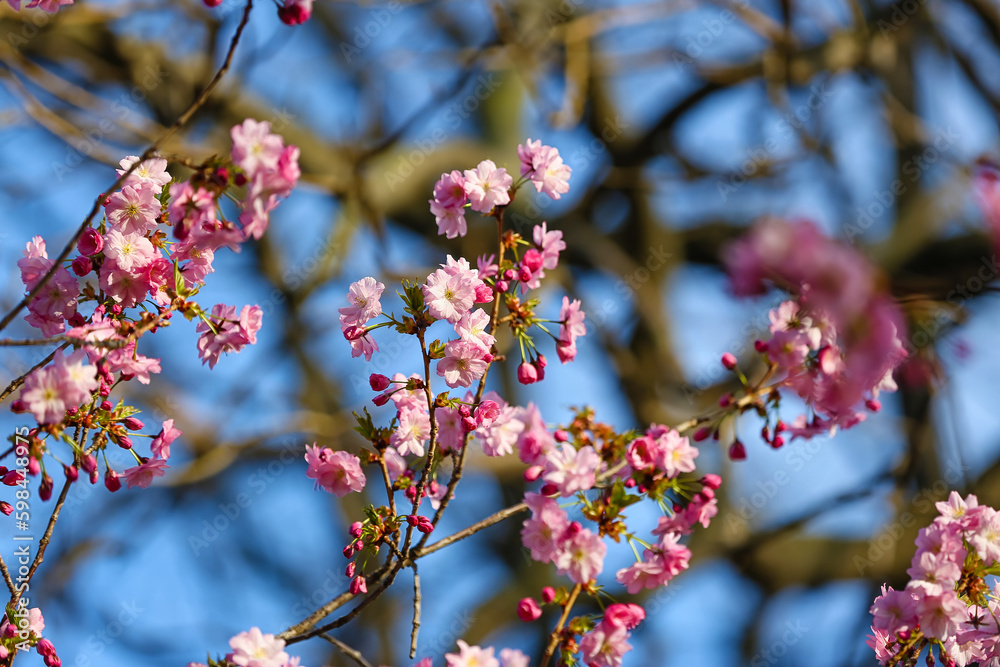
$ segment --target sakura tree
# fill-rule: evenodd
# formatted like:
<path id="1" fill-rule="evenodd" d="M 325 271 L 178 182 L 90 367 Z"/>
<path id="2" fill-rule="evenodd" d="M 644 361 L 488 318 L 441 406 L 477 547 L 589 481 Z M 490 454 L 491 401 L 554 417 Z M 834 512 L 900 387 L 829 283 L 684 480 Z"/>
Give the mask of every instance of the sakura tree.
<path id="1" fill-rule="evenodd" d="M 11 526 L 0 569 L 10 596 L 0 626 L 0 664 L 132 664 L 138 660 L 203 667 L 284 667 L 325 664 L 509 667 L 691 662 L 794 663 L 828 654 L 858 664 L 991 664 L 996 661 L 996 529 L 991 410 L 969 414 L 988 397 L 990 309 L 1000 205 L 994 144 L 972 116 L 994 97 L 984 74 L 997 49 L 991 37 L 996 17 L 989 7 L 822 6 L 826 19 L 792 3 L 588 6 L 583 3 L 416 3 L 208 2 L 173 7 L 92 5 L 69 2 L 9 3 L 5 84 L 13 116 L 42 130 L 11 136 L 11 213 L 0 229 L 0 259 L 12 272 L 0 318 L 6 368 L 0 522 Z M 944 62 L 968 79 L 962 124 L 940 121 L 947 96 L 920 104 L 912 92 Z M 747 140 L 713 113 L 748 113 Z M 971 60 L 952 23 L 961 23 L 983 49 Z M 917 68 L 924 43 L 947 48 Z M 876 90 L 886 113 L 855 101 Z M 653 76 L 637 83 L 635 62 L 646 62 Z M 832 616 L 809 612 L 813 595 Z M 960 437 L 942 436 L 942 414 Z"/>

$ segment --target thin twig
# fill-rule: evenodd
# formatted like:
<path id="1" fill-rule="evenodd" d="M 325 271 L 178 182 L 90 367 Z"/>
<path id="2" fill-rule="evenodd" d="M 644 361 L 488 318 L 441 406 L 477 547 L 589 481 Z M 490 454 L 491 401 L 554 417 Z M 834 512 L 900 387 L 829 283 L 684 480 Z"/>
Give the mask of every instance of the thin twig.
<path id="1" fill-rule="evenodd" d="M 582 589 L 582 585 L 578 583 L 572 590 L 566 603 L 562 614 L 552 634 L 539 667 L 546 667 L 554 652 L 559 643 L 559 639 L 563 628 L 569 616 L 571 610 L 578 596 Z"/>
<path id="2" fill-rule="evenodd" d="M 64 349 L 69 346 L 69 343 L 65 343 L 51 353 L 40 362 L 34 366 L 28 371 L 12 381 L 4 391 L 0 395 L 0 401 L 2 401 L 8 396 L 18 389 L 23 383 L 27 376 L 34 371 L 48 364 L 54 359 L 56 352 Z"/>
<path id="3" fill-rule="evenodd" d="M 414 658 L 416 654 L 418 635 L 420 625 L 421 611 L 421 600 L 420 579 L 415 562 L 412 566 L 414 581 L 414 599 L 413 603 L 414 607 L 410 645 L 410 651 L 409 655 L 410 659 Z"/>
<path id="4" fill-rule="evenodd" d="M 335 646 L 343 653 L 357 663 L 361 667 L 373 667 L 363 656 L 360 651 L 349 646 L 338 639 L 327 633 L 324 633 L 319 636 Z"/>
<path id="5" fill-rule="evenodd" d="M 16 593 L 16 588 L 13 581 L 7 566 L 1 554 L 0 556 L 0 570 L 1 571 L 5 582 L 12 596 Z"/>

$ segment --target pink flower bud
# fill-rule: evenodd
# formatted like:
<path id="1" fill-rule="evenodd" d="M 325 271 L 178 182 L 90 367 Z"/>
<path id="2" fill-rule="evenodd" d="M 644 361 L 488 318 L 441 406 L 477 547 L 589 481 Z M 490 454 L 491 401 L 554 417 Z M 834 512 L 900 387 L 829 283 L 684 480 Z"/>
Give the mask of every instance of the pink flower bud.
<path id="1" fill-rule="evenodd" d="M 76 482 L 79 477 L 79 469 L 74 466 L 68 466 L 64 465 L 64 474 L 67 480 L 71 482 Z"/>
<path id="2" fill-rule="evenodd" d="M 541 495 L 550 496 L 555 495 L 559 493 L 559 488 L 554 484 L 550 483 L 546 483 L 540 490 Z"/>
<path id="3" fill-rule="evenodd" d="M 352 581 L 350 585 L 350 592 L 355 595 L 361 594 L 367 592 L 367 586 L 365 576 L 357 575 Z"/>
<path id="4" fill-rule="evenodd" d="M 536 369 L 537 381 L 541 381 L 544 380 L 545 374 L 545 364 L 539 364 L 537 359 L 532 365 Z M 543 359 L 540 356 L 539 359 Z"/>
<path id="5" fill-rule="evenodd" d="M 549 604 L 553 602 L 556 596 L 556 593 L 553 587 L 547 586 L 542 589 L 541 594 L 542 600 L 544 604 Z"/>
<path id="6" fill-rule="evenodd" d="M 104 240 L 102 236 L 97 230 L 88 227 L 81 235 L 77 242 L 77 249 L 83 256 L 92 256 L 98 254 L 103 250 Z"/>
<path id="7" fill-rule="evenodd" d="M 356 563 L 353 561 L 346 566 L 345 575 L 350 578 L 355 576 L 356 567 Z"/>
<path id="8" fill-rule="evenodd" d="M 7 486 L 15 486 L 21 484 L 24 479 L 23 474 L 18 470 L 10 470 L 3 476 L 3 483 Z"/>
<path id="9" fill-rule="evenodd" d="M 390 379 L 384 375 L 374 373 L 370 375 L 370 385 L 373 391 L 381 392 L 388 388 L 390 384 Z"/>
<path id="10" fill-rule="evenodd" d="M 538 379 L 537 370 L 533 365 L 527 362 L 522 362 L 517 369 L 517 377 L 519 382 L 526 385 L 535 383 Z"/>
<path id="11" fill-rule="evenodd" d="M 19 414 L 27 411 L 27 406 L 22 399 L 17 399 L 11 403 L 11 408 L 12 412 Z"/>
<path id="12" fill-rule="evenodd" d="M 130 438 L 126 435 L 122 435 L 120 436 L 113 436 L 113 438 L 119 446 L 125 449 L 132 449 L 133 443 Z"/>
<path id="13" fill-rule="evenodd" d="M 469 406 L 464 404 L 459 406 L 458 410 L 459 414 L 462 418 L 470 417 L 472 414 L 471 410 Z"/>
<path id="14" fill-rule="evenodd" d="M 93 262 L 89 257 L 81 255 L 74 259 L 71 264 L 71 268 L 74 274 L 81 277 L 86 275 L 93 270 Z"/>
<path id="15" fill-rule="evenodd" d="M 419 516 L 417 526 L 418 531 L 427 534 L 433 531 L 434 527 L 429 518 L 424 516 Z"/>
<path id="16" fill-rule="evenodd" d="M 80 465 L 86 472 L 90 473 L 97 469 L 97 461 L 96 457 L 92 454 L 87 454 L 81 457 Z"/>
<path id="17" fill-rule="evenodd" d="M 736 461 L 741 461 L 746 459 L 746 449 L 742 442 L 738 440 L 734 440 L 729 449 L 728 455 L 731 460 Z"/>
<path id="18" fill-rule="evenodd" d="M 202 0 L 206 7 L 212 8 L 216 7 L 222 4 L 223 0 Z"/>
<path id="19" fill-rule="evenodd" d="M 700 442 L 706 440 L 711 434 L 711 430 L 706 427 L 702 427 L 695 432 L 692 439 L 696 442 Z"/>
<path id="20" fill-rule="evenodd" d="M 42 478 L 39 488 L 39 496 L 42 501 L 48 501 L 52 495 L 54 484 L 52 478 L 46 473 Z"/>
<path id="21" fill-rule="evenodd" d="M 352 325 L 343 330 L 343 334 L 345 338 L 349 341 L 356 340 L 362 338 L 366 333 L 364 328 L 354 325 Z"/>
<path id="22" fill-rule="evenodd" d="M 754 343 L 754 349 L 759 353 L 765 353 L 768 348 L 767 342 L 757 339 Z"/>
<path id="23" fill-rule="evenodd" d="M 462 418 L 462 425 L 465 432 L 471 432 L 476 430 L 477 426 L 476 422 L 474 418 L 470 416 Z"/>
<path id="24" fill-rule="evenodd" d="M 503 275 L 504 280 L 513 280 L 517 274 L 513 269 L 507 269 Z"/>
<path id="25" fill-rule="evenodd" d="M 541 253 L 536 249 L 532 248 L 525 252 L 522 259 L 522 266 L 528 269 L 533 274 L 542 268 L 544 259 Z"/>
<path id="26" fill-rule="evenodd" d="M 11 514 L 13 510 L 13 506 L 8 503 L 9 502 L 4 501 L 0 501 L 0 512 L 7 516 Z"/>
<path id="27" fill-rule="evenodd" d="M 30 475 L 35 476 L 39 474 L 41 470 L 39 459 L 32 456 L 28 460 L 27 470 Z"/>
<path id="28" fill-rule="evenodd" d="M 780 420 L 776 423 L 775 428 L 775 433 L 779 433 L 783 432 L 787 430 L 787 426 L 786 425 L 783 421 Z"/>
<path id="29" fill-rule="evenodd" d="M 278 15 L 280 20 L 287 25 L 293 26 L 300 25 L 307 21 L 311 17 L 312 9 L 312 0 L 285 0 L 285 4 L 278 9 Z"/>
<path id="30" fill-rule="evenodd" d="M 608 606 L 605 611 L 604 622 L 612 626 L 622 626 L 629 630 L 634 629 L 646 616 L 645 611 L 638 605 L 630 603 L 616 603 Z"/>
<path id="31" fill-rule="evenodd" d="M 353 544 L 349 544 L 345 546 L 342 552 L 345 558 L 352 558 L 354 554 L 354 549 Z"/>
<path id="32" fill-rule="evenodd" d="M 721 362 L 726 369 L 730 370 L 734 370 L 737 365 L 737 358 L 732 354 L 726 351 L 721 358 Z"/>
<path id="33" fill-rule="evenodd" d="M 542 615 L 542 611 L 537 602 L 533 598 L 525 597 L 519 603 L 517 609 L 517 614 L 520 619 L 525 622 L 531 622 L 536 620 Z"/>
<path id="34" fill-rule="evenodd" d="M 518 274 L 518 279 L 522 282 L 526 282 L 530 281 L 532 277 L 532 273 L 526 268 L 522 267 Z"/>
<path id="35" fill-rule="evenodd" d="M 363 522 L 354 522 L 350 527 L 349 532 L 352 537 L 357 538 L 361 537 L 363 530 Z"/>
<path id="36" fill-rule="evenodd" d="M 878 412 L 881 408 L 881 402 L 875 399 L 868 399 L 865 403 L 866 407 L 873 412 Z"/>
<path id="37" fill-rule="evenodd" d="M 134 417 L 128 417 L 121 422 L 128 430 L 132 431 L 136 431 L 140 430 L 144 428 L 144 423 L 140 420 Z"/>
<path id="38" fill-rule="evenodd" d="M 386 393 L 380 394 L 373 398 L 372 400 L 375 405 L 380 407 L 385 405 L 390 399 L 390 393 Z"/>
<path id="39" fill-rule="evenodd" d="M 105 475 L 104 482 L 107 489 L 111 492 L 117 492 L 121 487 L 121 482 L 116 471 L 108 469 Z"/>
<path id="40" fill-rule="evenodd" d="M 777 449 L 781 448 L 785 443 L 785 439 L 781 436 L 775 436 L 771 444 L 772 448 Z"/>
<path id="41" fill-rule="evenodd" d="M 509 284 L 507 280 L 502 280 L 497 282 L 497 289 L 501 292 L 505 292 L 509 289 Z"/>
<path id="42" fill-rule="evenodd" d="M 624 484 L 626 488 L 633 488 L 636 486 L 637 482 L 632 478 L 627 478 L 629 479 L 625 480 Z"/>
<path id="43" fill-rule="evenodd" d="M 718 475 L 712 474 L 705 474 L 701 479 L 701 483 L 706 487 L 713 489 L 718 489 L 721 484 L 721 479 Z"/>
<path id="44" fill-rule="evenodd" d="M 724 393 L 719 399 L 718 403 L 720 408 L 725 408 L 732 404 L 732 397 L 730 393 Z"/>
<path id="45" fill-rule="evenodd" d="M 91 484 L 96 484 L 99 478 L 99 474 L 96 468 L 90 472 L 89 477 Z"/>
<path id="46" fill-rule="evenodd" d="M 540 478 L 545 469 L 544 466 L 538 465 L 534 465 L 526 469 L 523 474 L 524 481 L 529 483 L 533 482 Z"/>
<path id="47" fill-rule="evenodd" d="M 109 411 L 113 409 L 113 405 L 108 401 L 106 400 L 101 403 L 100 408 L 101 410 L 105 411 Z"/>
<path id="48" fill-rule="evenodd" d="M 554 432 L 553 435 L 554 441 L 562 443 L 568 441 L 569 437 L 568 433 L 564 430 L 560 429 Z"/>

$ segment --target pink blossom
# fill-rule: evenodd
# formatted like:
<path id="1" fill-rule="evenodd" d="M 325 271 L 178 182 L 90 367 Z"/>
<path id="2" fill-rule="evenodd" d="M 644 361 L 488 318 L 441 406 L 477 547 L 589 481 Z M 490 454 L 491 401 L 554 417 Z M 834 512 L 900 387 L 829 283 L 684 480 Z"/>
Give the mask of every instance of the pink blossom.
<path id="1" fill-rule="evenodd" d="M 182 241 L 187 239 L 192 230 L 196 230 L 194 238 L 200 245 L 204 245 L 205 237 L 200 231 L 206 223 L 212 228 L 216 219 L 215 196 L 200 185 L 196 191 L 190 182 L 185 181 L 171 188 L 171 200 L 168 206 L 168 215 L 170 223 L 174 226 L 174 236 Z"/>
<path id="2" fill-rule="evenodd" d="M 334 451 L 328 448 L 321 448 L 315 444 L 306 447 L 305 459 L 308 464 L 307 477 L 316 480 L 315 488 L 321 488 L 341 498 L 351 492 L 360 492 L 366 484 L 366 478 L 361 468 L 360 459 L 356 456 L 344 451 Z"/>
<path id="3" fill-rule="evenodd" d="M 86 366 L 82 364 L 83 352 L 79 350 L 66 357 L 61 351 L 56 353 L 55 364 L 34 370 L 26 377 L 21 392 L 20 399 L 40 424 L 59 423 L 64 418 L 67 409 L 77 406 L 89 398 L 92 392 L 96 391 L 99 385 L 96 377 L 97 371 L 94 366 Z"/>
<path id="4" fill-rule="evenodd" d="M 543 480 L 556 486 L 563 497 L 567 497 L 579 491 L 586 491 L 593 487 L 596 482 L 595 476 L 597 472 L 603 465 L 601 459 L 592 446 L 588 445 L 577 450 L 570 443 L 564 443 L 561 448 L 553 448 L 546 458 L 546 470 Z"/>
<path id="5" fill-rule="evenodd" d="M 631 650 L 631 645 L 626 642 L 629 634 L 624 626 L 602 623 L 584 635 L 580 643 L 580 648 L 584 662 L 590 667 L 621 667 L 624 654 Z"/>
<path id="6" fill-rule="evenodd" d="M 123 234 L 129 235 L 134 234 L 143 235 L 156 229 L 160 212 L 160 204 L 155 198 L 155 193 L 150 185 L 137 184 L 124 186 L 121 191 L 113 193 L 106 201 L 105 208 L 107 218 L 113 227 Z"/>
<path id="7" fill-rule="evenodd" d="M 131 308 L 144 300 L 149 291 L 149 285 L 148 278 L 141 269 L 137 270 L 128 270 L 121 267 L 112 259 L 106 258 L 102 264 L 99 276 L 99 283 L 101 288 L 118 303 L 124 308 Z"/>
<path id="8" fill-rule="evenodd" d="M 560 230 L 548 231 L 546 221 L 541 224 L 533 228 L 533 241 L 541 253 L 543 262 L 542 265 L 544 269 L 551 270 L 555 269 L 558 264 L 560 252 L 566 249 L 566 245 L 562 238 L 563 234 Z"/>
<path id="9" fill-rule="evenodd" d="M 510 201 L 508 189 L 513 185 L 513 179 L 504 168 L 498 168 L 492 160 L 484 160 L 473 170 L 464 171 L 465 183 L 465 192 L 473 210 L 483 213 L 488 213 L 496 206 L 507 205 Z"/>
<path id="10" fill-rule="evenodd" d="M 465 313 L 455 325 L 456 334 L 463 340 L 479 347 L 484 353 L 489 351 L 495 343 L 495 337 L 485 331 L 490 327 L 490 317 L 483 309 L 475 309 Z"/>
<path id="11" fill-rule="evenodd" d="M 466 432 L 462 424 L 462 418 L 457 409 L 448 407 L 442 408 L 438 407 L 435 413 L 438 426 L 437 443 L 443 453 L 460 450 Z"/>
<path id="12" fill-rule="evenodd" d="M 146 160 L 123 181 L 122 187 L 131 186 L 147 186 L 153 194 L 158 195 L 162 192 L 162 188 L 171 181 L 171 176 L 166 170 L 168 160 L 161 158 L 151 158 Z M 117 169 L 118 176 L 122 176 L 134 164 L 139 160 L 138 156 L 128 156 L 120 161 L 121 169 Z"/>
<path id="13" fill-rule="evenodd" d="M 443 206 L 436 201 L 430 200 L 430 208 L 431 212 L 435 217 L 439 235 L 444 235 L 450 239 L 458 237 L 464 237 L 467 232 L 467 222 L 465 217 L 464 208 L 458 207 L 449 207 Z"/>
<path id="14" fill-rule="evenodd" d="M 525 496 L 525 502 L 531 510 L 532 517 L 524 521 L 521 534 L 524 546 L 530 550 L 533 559 L 540 562 L 552 562 L 558 553 L 558 540 L 568 527 L 570 523 L 565 511 L 561 509 L 556 501 L 536 493 L 528 492 Z"/>
<path id="15" fill-rule="evenodd" d="M 445 345 L 445 357 L 438 361 L 437 368 L 437 374 L 445 379 L 446 384 L 450 387 L 468 387 L 475 381 L 479 380 L 486 371 L 487 363 L 483 358 L 483 351 L 479 346 L 460 340 L 453 340 Z"/>
<path id="16" fill-rule="evenodd" d="M 126 479 L 127 488 L 137 487 L 144 488 L 148 488 L 152 482 L 154 478 L 164 476 L 165 470 L 169 467 L 165 460 L 153 458 L 149 459 L 137 466 L 127 469 L 123 473 Z"/>
<path id="17" fill-rule="evenodd" d="M 631 630 L 638 626 L 646 617 L 645 611 L 639 605 L 631 603 L 613 603 L 606 608 L 603 623 L 610 625 L 619 625 L 624 626 L 627 630 Z"/>
<path id="18" fill-rule="evenodd" d="M 277 170 L 278 162 L 284 150 L 284 142 L 280 136 L 271 133 L 270 124 L 266 121 L 261 122 L 251 119 L 247 119 L 241 124 L 233 127 L 230 134 L 233 142 L 232 153 L 233 162 L 246 173 L 248 180 L 252 180 L 257 173 L 263 170 Z"/>
<path id="19" fill-rule="evenodd" d="M 445 266 L 430 274 L 423 289 L 428 309 L 431 315 L 437 319 L 444 319 L 454 324 L 459 322 L 465 314 L 469 312 L 476 301 L 476 287 L 480 282 L 476 271 L 467 267 L 449 266 Z"/>
<path id="20" fill-rule="evenodd" d="M 541 617 L 542 611 L 537 602 L 533 598 L 528 597 L 521 599 L 517 607 L 517 614 L 520 619 L 525 622 L 530 622 L 536 620 Z"/>
<path id="21" fill-rule="evenodd" d="M 371 319 L 378 316 L 382 313 L 380 298 L 385 286 L 371 277 L 366 277 L 351 284 L 347 295 L 349 306 L 337 309 L 340 314 L 341 326 L 350 325 L 362 325 Z"/>
<path id="22" fill-rule="evenodd" d="M 603 568 L 603 562 L 607 549 L 601 537 L 588 529 L 583 529 L 575 522 L 570 524 L 557 543 L 557 552 L 553 562 L 556 566 L 558 574 L 566 574 L 576 583 L 585 584 L 599 574 Z"/>
<path id="23" fill-rule="evenodd" d="M 500 651 L 500 659 L 501 667 L 529 667 L 529 657 L 520 650 L 508 648 L 505 648 Z"/>
<path id="24" fill-rule="evenodd" d="M 390 444 L 395 447 L 401 456 L 413 455 L 418 456 L 423 456 L 425 452 L 425 443 L 430 439 L 430 421 L 428 412 L 417 409 L 402 409 L 399 414 L 399 424 L 390 437 Z"/>
<path id="25" fill-rule="evenodd" d="M 992 565 L 1000 560 L 1000 514 L 991 508 L 985 506 L 981 512 L 982 515 L 972 534 L 968 536 L 969 544 L 975 549 L 977 554 L 984 562 L 987 567 Z"/>
<path id="26" fill-rule="evenodd" d="M 157 252 L 149 240 L 139 233 L 124 233 L 118 229 L 112 229 L 106 234 L 104 252 L 106 257 L 114 261 L 119 268 L 125 271 L 130 271 L 146 266 L 157 256 Z"/>
<path id="27" fill-rule="evenodd" d="M 946 590 L 940 593 L 933 593 L 923 588 L 918 588 L 913 590 L 917 598 L 917 616 L 921 629 L 926 636 L 942 640 L 955 634 L 960 624 L 967 619 L 967 607 L 957 596 L 954 590 Z"/>
<path id="28" fill-rule="evenodd" d="M 459 649 L 459 654 L 450 653 L 446 653 L 445 656 L 447 667 L 500 667 L 500 663 L 494 656 L 494 650 L 492 647 L 485 649 L 475 646 L 470 646 L 460 638 L 457 642 Z"/>
<path id="29" fill-rule="evenodd" d="M 461 208 L 467 203 L 467 197 L 465 191 L 465 179 L 461 171 L 454 170 L 449 173 L 443 173 L 440 178 L 435 184 L 433 190 L 434 197 L 432 201 L 445 208 Z"/>
<path id="30" fill-rule="evenodd" d="M 244 306 L 238 315 L 235 307 L 217 303 L 213 308 L 210 316 L 200 322 L 196 330 L 200 335 L 197 344 L 199 355 L 211 368 L 217 363 L 222 353 L 239 352 L 248 344 L 253 344 L 256 340 L 256 334 L 261 325 L 262 311 L 259 306 Z"/>
<path id="31" fill-rule="evenodd" d="M 555 442 L 545 425 L 537 405 L 531 403 L 521 412 L 520 419 L 525 426 L 518 437 L 517 445 L 520 461 L 530 465 L 544 464 L 544 460 L 555 447 Z"/>
<path id="32" fill-rule="evenodd" d="M 634 565 L 617 572 L 616 579 L 627 587 L 629 593 L 634 594 L 645 588 L 654 589 L 664 585 L 682 571 L 688 568 L 691 555 L 690 551 L 686 546 L 679 544 L 680 535 L 676 533 L 665 533 L 654 548 L 644 550 L 643 559 Z"/>
<path id="33" fill-rule="evenodd" d="M 581 309 L 581 300 L 570 301 L 568 297 L 564 295 L 559 317 L 561 324 L 559 338 L 560 345 L 557 349 L 561 360 L 565 363 L 575 357 L 575 342 L 577 338 L 586 334 L 586 325 L 584 324 L 585 314 Z M 572 349 L 572 356 L 564 359 L 564 354 L 568 354 L 568 349 Z"/>
<path id="34" fill-rule="evenodd" d="M 161 431 L 153 438 L 150 447 L 151 451 L 155 457 L 166 460 L 170 458 L 170 447 L 173 441 L 183 434 L 183 432 L 174 427 L 174 419 L 168 419 L 162 423 Z"/>
<path id="35" fill-rule="evenodd" d="M 533 143 L 529 137 L 524 145 L 518 146 L 518 155 L 521 162 L 521 176 L 528 176 L 530 181 L 535 187 L 537 192 L 545 194 L 555 200 L 561 199 L 561 194 L 568 192 L 571 168 L 564 164 L 558 150 L 550 146 L 542 145 L 540 140 Z"/>
<path id="36" fill-rule="evenodd" d="M 406 388 L 406 386 L 410 380 L 422 383 L 422 377 L 418 374 L 414 373 L 408 378 L 400 372 L 393 375 L 392 380 L 399 390 L 394 391 L 390 397 L 394 404 L 397 410 L 401 412 L 406 409 L 412 409 L 428 411 L 427 399 L 423 389 L 419 388 L 411 390 Z"/>
<path id="37" fill-rule="evenodd" d="M 284 667 L 290 660 L 289 655 L 284 651 L 285 642 L 271 634 L 263 634 L 258 627 L 253 627 L 247 632 L 243 632 L 230 639 L 229 644 L 232 649 L 232 653 L 226 656 L 227 660 L 240 667 Z"/>
<path id="38" fill-rule="evenodd" d="M 913 628 L 917 622 L 916 596 L 909 590 L 896 591 L 890 587 L 883 585 L 881 595 L 875 599 L 870 611 L 873 617 L 873 628 L 886 630 L 894 635 L 901 631 Z"/>
<path id="39" fill-rule="evenodd" d="M 136 353 L 137 341 L 131 341 L 126 346 L 111 350 L 107 354 L 105 358 L 106 366 L 110 372 L 133 376 L 142 384 L 150 384 L 150 373 L 161 373 L 160 359 L 152 358 Z"/>
<path id="40" fill-rule="evenodd" d="M 668 478 L 673 478 L 684 472 L 693 472 L 695 468 L 694 460 L 699 454 L 698 449 L 692 446 L 688 438 L 680 435 L 677 431 L 664 426 L 653 424 L 647 432 L 647 436 L 653 439 L 654 464 L 665 473 Z"/>
<path id="41" fill-rule="evenodd" d="M 504 405 L 499 411 L 497 417 L 489 426 L 483 425 L 476 429 L 474 433 L 477 441 L 481 443 L 485 454 L 489 456 L 502 456 L 512 453 L 519 436 L 524 428 L 523 422 L 519 419 L 520 411 L 514 406 Z"/>

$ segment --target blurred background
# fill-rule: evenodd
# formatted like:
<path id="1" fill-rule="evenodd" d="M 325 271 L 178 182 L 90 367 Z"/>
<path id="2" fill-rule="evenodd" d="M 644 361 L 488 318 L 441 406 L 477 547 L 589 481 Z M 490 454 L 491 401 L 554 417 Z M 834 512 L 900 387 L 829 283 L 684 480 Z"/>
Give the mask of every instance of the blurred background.
<path id="1" fill-rule="evenodd" d="M 225 652 L 229 637 L 252 626 L 277 633 L 342 591 L 346 530 L 365 502 L 384 502 L 378 485 L 338 503 L 305 477 L 304 444 L 358 451 L 350 413 L 369 403 L 368 373 L 414 372 L 415 350 L 384 334 L 372 363 L 350 358 L 335 313 L 351 281 L 373 274 L 387 284 L 386 307 L 394 310 L 392 282 L 427 273 L 447 252 L 473 257 L 490 249 L 494 228 L 470 214 L 470 235 L 452 242 L 438 237 L 426 202 L 441 171 L 470 168 L 486 157 L 516 171 L 516 145 L 529 136 L 559 148 L 574 174 L 563 200 L 519 196 L 507 220 L 523 232 L 544 221 L 563 232 L 569 248 L 544 293 L 550 308 L 566 293 L 583 300 L 589 330 L 574 365 L 550 365 L 544 384 L 527 388 L 500 374 L 492 382 L 512 402 L 536 401 L 549 424 L 568 421 L 572 406 L 593 405 L 599 419 L 623 428 L 675 423 L 711 408 L 733 380 L 717 361 L 724 351 L 735 352 L 753 377 L 752 346 L 779 294 L 745 302 L 730 297 L 719 251 L 761 214 L 810 219 L 878 263 L 910 318 L 910 359 L 883 411 L 849 432 L 771 450 L 759 438 L 756 417 L 740 422 L 749 460 L 730 464 L 723 443 L 704 443 L 698 470 L 723 474 L 720 516 L 693 540 L 693 568 L 644 602 L 649 617 L 633 636 L 629 665 L 871 665 L 868 609 L 881 583 L 904 584 L 915 535 L 950 488 L 1000 503 L 1000 412 L 996 408 L 996 251 L 970 189 L 974 161 L 997 152 L 1000 97 L 1000 9 L 994 0 L 742 0 L 645 2 L 517 0 L 358 2 L 317 0 L 311 21 L 295 29 L 279 23 L 273 3 L 258 1 L 228 77 L 193 121 L 165 150 L 199 159 L 229 151 L 228 128 L 248 117 L 264 120 L 302 151 L 303 183 L 274 213 L 269 233 L 237 254 L 221 251 L 200 303 L 260 304 L 265 315 L 259 343 L 207 370 L 197 362 L 194 326 L 181 318 L 145 341 L 144 354 L 162 358 L 163 372 L 151 385 L 126 388 L 150 428 L 171 417 L 186 434 L 174 445 L 171 472 L 153 488 L 108 494 L 101 485 L 75 484 L 32 594 L 65 665 L 177 665 Z M 58 251 L 114 176 L 113 165 L 149 144 L 194 98 L 225 52 L 244 4 L 230 0 L 211 10 L 194 1 L 83 2 L 52 15 L 0 11 L 0 304 L 5 312 L 23 293 L 15 262 L 35 233 Z M 555 578 L 553 569 L 524 557 L 515 519 L 421 561 L 424 614 L 417 657 L 441 658 L 459 639 L 540 654 L 545 624 L 521 625 L 514 605 Z M 377 665 L 407 665 L 412 587 L 404 572 L 392 592 L 337 634 Z M 476 456 L 440 529 L 442 537 L 518 500 L 523 492 L 519 465 Z M 292 647 L 307 666 L 351 664 L 329 644 L 314 640 Z M 50 350 L 3 348 L 0 365 L 8 383 Z M 611 545 L 602 581 L 633 559 L 625 545 Z M 640 533 L 655 526 L 657 508 L 639 505 L 628 516 Z M 33 499 L 33 529 L 40 532 L 52 504 Z M 0 425 L 6 434 L 27 422 L 2 406 Z M 35 335 L 21 320 L 4 335 Z M 42 664 L 34 653 L 17 664 Z"/>

